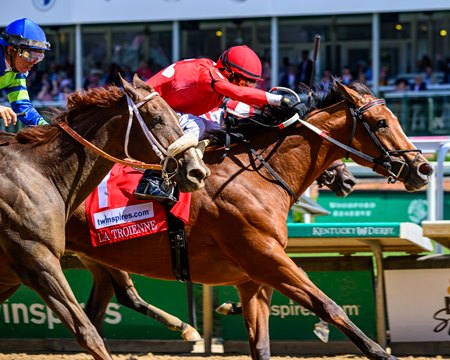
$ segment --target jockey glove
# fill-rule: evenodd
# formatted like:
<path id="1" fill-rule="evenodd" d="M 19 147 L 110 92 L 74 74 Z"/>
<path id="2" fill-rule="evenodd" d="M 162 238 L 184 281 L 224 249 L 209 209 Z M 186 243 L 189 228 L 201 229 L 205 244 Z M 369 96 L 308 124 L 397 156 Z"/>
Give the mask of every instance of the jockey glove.
<path id="1" fill-rule="evenodd" d="M 308 110 L 308 109 L 305 103 L 299 102 L 291 96 L 288 96 L 284 95 L 281 100 L 281 102 L 280 107 L 291 111 L 293 113 L 291 114 L 297 113 L 302 119 L 304 116 Z"/>

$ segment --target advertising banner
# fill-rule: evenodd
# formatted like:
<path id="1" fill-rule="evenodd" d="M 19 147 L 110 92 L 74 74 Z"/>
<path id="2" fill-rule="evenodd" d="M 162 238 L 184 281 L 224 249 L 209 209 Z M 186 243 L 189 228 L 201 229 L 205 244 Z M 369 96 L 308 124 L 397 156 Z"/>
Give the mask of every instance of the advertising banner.
<path id="1" fill-rule="evenodd" d="M 371 271 L 367 270 L 351 271 L 312 271 L 308 273 L 313 282 L 339 305 L 341 306 L 353 322 L 372 339 L 376 340 L 376 321 L 373 276 Z M 314 324 L 320 320 L 316 315 L 283 295 L 275 290 L 271 304 L 271 313 L 269 321 L 270 329 L 270 336 L 272 341 L 281 340 L 300 340 L 309 341 L 314 340 L 321 341 L 313 334 Z M 241 316 L 221 316 L 220 321 L 223 328 L 223 340 L 246 340 L 247 336 Z M 228 301 L 238 302 L 237 290 L 233 287 L 217 287 L 219 304 Z M 342 341 L 347 340 L 346 336 L 337 329 L 331 326 L 329 341 Z"/>
<path id="2" fill-rule="evenodd" d="M 72 338 L 72 335 L 35 292 L 22 285 L 16 293 L 4 303 L 0 305 L 0 338 Z M 159 323 L 139 313 L 118 305 L 114 298 L 108 306 L 104 323 L 104 336 L 109 339 L 125 339 L 168 340 L 181 338 L 179 333 L 168 329 Z M 133 276 L 133 280 L 142 298 L 154 305 L 177 316 L 184 321 L 188 321 L 188 314 L 185 284 L 174 282 L 155 280 L 139 276 Z M 84 306 L 88 299 L 92 283 L 91 274 L 83 269 L 73 269 L 64 271 L 78 301 Z"/>
<path id="3" fill-rule="evenodd" d="M 321 206 L 330 211 L 330 215 L 317 217 L 315 218 L 315 222 L 383 222 L 387 221 L 394 222 L 410 222 L 419 224 L 424 220 L 428 220 L 428 206 L 426 192 L 419 192 L 409 193 L 402 191 L 376 191 L 356 191 L 348 198 L 338 198 L 330 191 L 321 191 L 317 201 Z M 450 196 L 444 197 L 444 214 L 450 214 Z"/>
<path id="4" fill-rule="evenodd" d="M 446 269 L 423 269 L 385 270 L 387 309 L 390 332 L 392 342 L 450 341 L 450 270 Z"/>

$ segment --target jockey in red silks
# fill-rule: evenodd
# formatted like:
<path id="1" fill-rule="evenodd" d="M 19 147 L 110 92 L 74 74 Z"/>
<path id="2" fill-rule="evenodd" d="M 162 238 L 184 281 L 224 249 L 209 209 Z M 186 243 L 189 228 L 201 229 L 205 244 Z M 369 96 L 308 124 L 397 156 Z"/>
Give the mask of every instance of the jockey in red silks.
<path id="1" fill-rule="evenodd" d="M 198 115 L 204 114 L 220 106 L 226 97 L 227 98 L 258 106 L 270 105 L 283 107 L 298 112 L 300 116 L 306 113 L 306 106 L 303 102 L 293 103 L 292 98 L 270 93 L 256 88 L 256 83 L 261 77 L 262 67 L 261 62 L 256 53 L 247 46 L 242 45 L 231 47 L 223 52 L 216 63 L 212 60 L 205 58 L 181 60 L 163 69 L 147 81 L 167 102 L 174 110 L 180 113 Z M 140 199 L 155 199 L 172 205 L 176 200 L 173 194 L 173 189 L 166 189 L 159 176 L 154 171 L 146 170 L 135 192 L 135 196 Z"/>

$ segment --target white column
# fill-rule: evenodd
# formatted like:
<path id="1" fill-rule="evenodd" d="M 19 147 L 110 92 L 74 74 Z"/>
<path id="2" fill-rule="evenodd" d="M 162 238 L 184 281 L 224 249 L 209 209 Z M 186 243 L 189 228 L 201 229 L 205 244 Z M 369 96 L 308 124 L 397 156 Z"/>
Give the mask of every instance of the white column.
<path id="1" fill-rule="evenodd" d="M 380 61 L 380 21 L 378 13 L 373 13 L 372 18 L 372 75 L 372 91 L 377 97 L 379 93 Z"/>
<path id="2" fill-rule="evenodd" d="M 172 26 L 172 64 L 180 59 L 180 26 L 179 21 L 173 21 Z"/>
<path id="3" fill-rule="evenodd" d="M 279 61 L 278 37 L 278 17 L 272 17 L 271 20 L 271 87 L 278 85 Z"/>
<path id="4" fill-rule="evenodd" d="M 83 71 L 82 40 L 82 32 L 81 25 L 76 23 L 75 28 L 75 90 L 81 90 L 83 86 Z"/>

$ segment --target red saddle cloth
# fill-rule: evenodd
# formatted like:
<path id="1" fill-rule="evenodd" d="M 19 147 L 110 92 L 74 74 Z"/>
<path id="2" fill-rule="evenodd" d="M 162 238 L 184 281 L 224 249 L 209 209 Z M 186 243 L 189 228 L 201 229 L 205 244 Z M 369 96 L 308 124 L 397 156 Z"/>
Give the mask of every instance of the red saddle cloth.
<path id="1" fill-rule="evenodd" d="M 89 196 L 86 200 L 86 214 L 90 230 L 91 240 L 94 247 L 131 239 L 168 230 L 165 209 L 158 201 L 139 200 L 134 197 L 134 192 L 144 172 L 117 163 L 100 184 Z M 191 194 L 180 192 L 179 201 L 170 211 L 185 223 L 188 222 Z"/>

